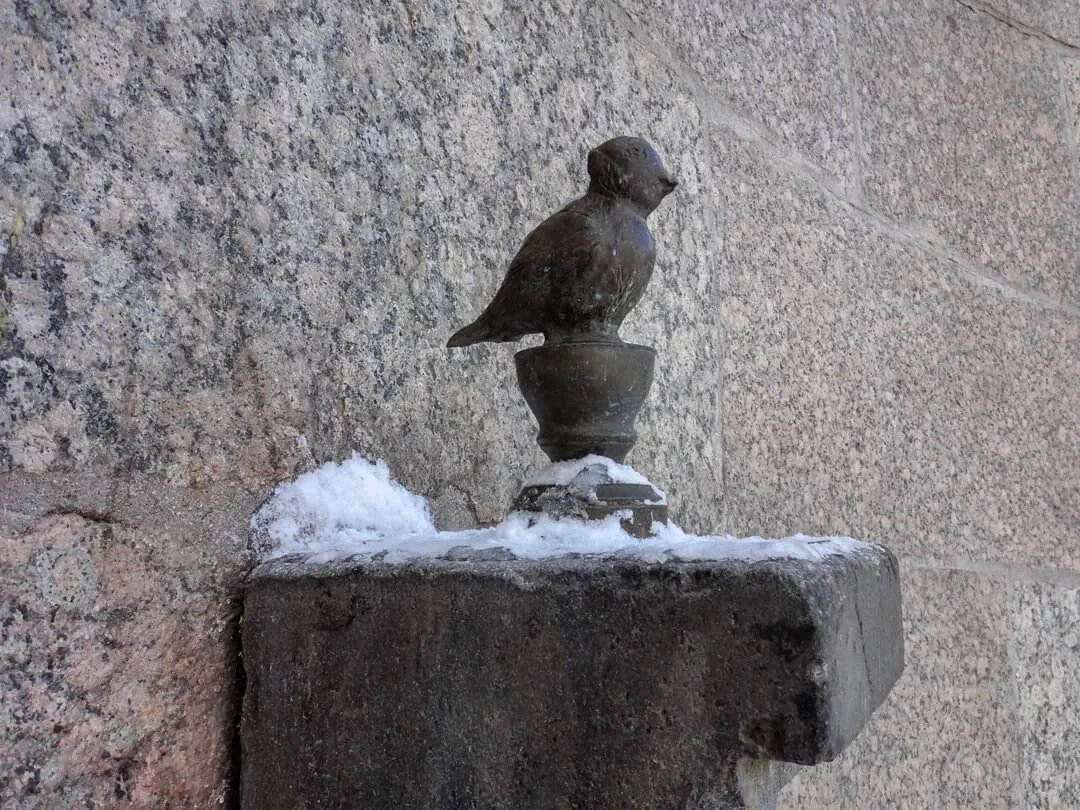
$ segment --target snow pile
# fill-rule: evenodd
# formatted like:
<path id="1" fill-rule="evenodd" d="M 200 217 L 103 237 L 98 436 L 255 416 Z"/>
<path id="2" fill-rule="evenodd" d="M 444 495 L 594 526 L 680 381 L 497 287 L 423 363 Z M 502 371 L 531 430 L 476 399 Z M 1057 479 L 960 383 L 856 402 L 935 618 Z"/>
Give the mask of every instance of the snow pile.
<path id="1" fill-rule="evenodd" d="M 357 455 L 340 464 L 331 463 L 278 487 L 271 498 L 255 514 L 251 522 L 256 549 L 263 560 L 299 553 L 312 563 L 355 556 L 398 562 L 421 557 L 469 558 L 494 553 L 526 559 L 542 559 L 570 554 L 631 558 L 650 562 L 737 559 L 751 561 L 784 558 L 817 559 L 866 547 L 864 543 L 848 538 L 816 538 L 799 535 L 782 540 L 688 535 L 676 526 L 654 524 L 656 536 L 642 541 L 630 536 L 620 527 L 618 515 L 600 521 L 556 520 L 543 515 L 514 513 L 496 527 L 456 532 L 436 531 L 425 499 L 410 492 L 390 478 L 385 462 L 372 463 Z M 649 483 L 630 468 L 599 456 L 551 466 L 528 484 L 565 483 L 573 480 L 590 464 L 602 463 L 610 476 L 623 483 Z"/>
<path id="2" fill-rule="evenodd" d="M 293 482 L 279 485 L 271 497 L 252 517 L 251 525 L 257 550 L 265 557 L 332 549 L 350 549 L 375 540 L 436 533 L 426 499 L 409 491 L 391 479 L 387 465 L 382 461 L 371 463 L 355 452 L 351 458 L 339 464 L 332 462 L 300 476 Z"/>

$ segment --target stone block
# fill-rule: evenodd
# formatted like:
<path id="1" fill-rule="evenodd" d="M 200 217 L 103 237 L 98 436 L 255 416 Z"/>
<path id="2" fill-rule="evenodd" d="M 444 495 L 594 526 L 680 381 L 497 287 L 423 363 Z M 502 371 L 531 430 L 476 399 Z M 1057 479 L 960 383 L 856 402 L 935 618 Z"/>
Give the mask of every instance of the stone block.
<path id="1" fill-rule="evenodd" d="M 946 560 L 957 558 L 1076 568 L 1080 563 L 1074 520 L 1080 509 L 1076 475 L 1080 459 L 1080 321 L 1074 315 L 993 285 L 897 237 L 818 189 L 769 167 L 752 148 L 716 135 L 713 140 L 722 200 L 743 212 L 725 220 L 724 287 L 720 307 L 724 352 L 725 530 L 738 534 L 784 535 L 796 531 L 888 539 L 899 555 Z"/>
<path id="2" fill-rule="evenodd" d="M 855 742 L 833 763 L 802 770 L 781 792 L 777 807 L 805 810 L 876 810 L 949 807 L 1010 809 L 1029 805 L 1017 801 L 1019 749 L 1009 656 L 1010 636 L 1007 587 L 1004 580 L 967 572 L 917 569 L 903 571 L 906 669 L 892 693 Z"/>
<path id="3" fill-rule="evenodd" d="M 1080 304 L 1080 192 L 1075 180 L 1061 91 L 1059 59 L 1039 42 L 989 15 L 950 0 L 891 3 L 861 0 L 853 4 L 852 29 L 855 79 L 862 112 L 863 174 L 867 200 L 910 229 L 923 232 L 1014 284 L 1075 305 Z"/>
<path id="4" fill-rule="evenodd" d="M 1016 582 L 1012 587 L 1010 605 L 1016 664 L 1016 693 L 1018 697 L 1018 740 L 1024 807 L 1040 810 L 1080 806 L 1080 752 L 1076 744 L 1076 729 L 1080 727 L 1080 590 L 1077 584 L 1059 585 L 1031 582 Z"/>
<path id="5" fill-rule="evenodd" d="M 619 0 L 647 40 L 669 49 L 676 61 L 683 62 L 717 104 L 755 120 L 766 132 L 851 187 L 855 184 L 855 126 L 846 61 L 845 11 L 840 3 L 786 2 L 744 0 L 718 5 L 705 0 L 650 2 L 639 0 Z"/>
<path id="6" fill-rule="evenodd" d="M 452 555 L 392 565 L 353 558 L 323 564 L 284 557 L 254 569 L 246 589 L 243 640 L 246 687 L 242 725 L 242 801 L 245 808 L 338 806 L 344 800 L 370 808 L 397 808 L 742 807 L 739 780 L 761 786 L 768 767 L 746 761 L 761 758 L 811 764 L 833 758 L 851 741 L 884 698 L 903 666 L 896 560 L 882 547 L 865 545 L 812 560 L 795 556 L 759 561 L 645 563 L 639 560 L 566 557 L 532 562 L 487 551 L 487 556 Z"/>
<path id="7" fill-rule="evenodd" d="M 74 22 L 64 9 L 21 4 L 5 9 L 2 64 L 14 102 L 0 111 L 0 234 L 5 287 L 0 314 L 5 409 L 0 409 L 0 469 L 36 471 L 129 467 L 177 485 L 203 489 L 237 476 L 246 490 L 259 490 L 353 449 L 387 459 L 410 488 L 435 497 L 451 486 L 473 497 L 480 521 L 501 519 L 520 472 L 535 458 L 531 421 L 513 386 L 512 346 L 486 347 L 451 353 L 441 348 L 452 329 L 473 317 L 495 289 L 526 232 L 584 188 L 586 149 L 619 132 L 650 137 L 682 184 L 653 220 L 660 258 L 646 301 L 626 326 L 627 337 L 654 345 L 662 356 L 654 399 L 641 418 L 640 466 L 670 487 L 689 528 L 711 529 L 719 516 L 703 512 L 720 480 L 716 402 L 715 323 L 708 318 L 715 204 L 701 112 L 677 72 L 632 41 L 605 7 L 453 4 L 367 8 L 304 2 L 234 8 L 204 1 L 182 15 L 154 5 L 116 15 L 94 6 Z M 690 475 L 682 452 L 658 435 L 660 411 L 669 429 L 695 436 L 702 459 Z"/>
<path id="8" fill-rule="evenodd" d="M 209 807 L 227 801 L 236 783 L 230 784 L 232 707 L 238 695 L 234 635 L 238 608 L 226 583 L 239 575 L 238 565 L 229 562 L 227 542 L 212 551 L 198 545 L 163 552 L 166 530 L 162 526 L 134 528 L 130 512 L 120 507 L 123 518 L 65 513 L 36 518 L 16 531 L 0 531 L 0 678 L 3 682 L 3 736 L 0 740 L 0 806 L 40 810 L 80 806 Z M 18 500 L 17 486 L 5 486 L 5 509 L 34 508 Z M 192 540 L 192 513 L 175 512 L 188 522 L 187 539 Z"/>

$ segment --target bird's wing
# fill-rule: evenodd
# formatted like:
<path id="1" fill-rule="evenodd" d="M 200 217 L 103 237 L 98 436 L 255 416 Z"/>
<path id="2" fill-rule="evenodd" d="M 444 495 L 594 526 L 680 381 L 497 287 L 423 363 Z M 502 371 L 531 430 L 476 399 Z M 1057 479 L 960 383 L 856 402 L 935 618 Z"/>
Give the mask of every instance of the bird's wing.
<path id="1" fill-rule="evenodd" d="M 511 264 L 500 288 L 488 309 L 489 323 L 503 325 L 523 334 L 541 330 L 542 326 L 557 314 L 559 303 L 568 300 L 581 277 L 610 253 L 610 247 L 605 248 L 604 239 L 586 212 L 577 209 L 571 204 L 550 217 L 529 234 Z"/>

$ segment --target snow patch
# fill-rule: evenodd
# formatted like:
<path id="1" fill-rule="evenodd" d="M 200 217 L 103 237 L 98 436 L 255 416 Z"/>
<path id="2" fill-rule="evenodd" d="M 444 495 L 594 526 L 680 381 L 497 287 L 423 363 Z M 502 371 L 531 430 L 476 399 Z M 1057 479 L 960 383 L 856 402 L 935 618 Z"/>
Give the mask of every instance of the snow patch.
<path id="1" fill-rule="evenodd" d="M 522 559 L 543 559 L 571 554 L 635 559 L 649 562 L 794 559 L 815 560 L 868 547 L 865 543 L 845 537 L 818 538 L 799 535 L 781 540 L 689 535 L 674 525 L 653 524 L 657 536 L 640 541 L 624 532 L 616 515 L 599 521 L 551 518 L 543 515 L 514 513 L 495 528 L 441 532 L 435 529 L 426 500 L 391 479 L 385 462 L 372 463 L 356 454 L 341 464 L 330 463 L 279 487 L 251 519 L 255 547 L 262 560 L 299 553 L 312 563 L 357 556 L 397 563 L 421 557 L 469 558 L 500 552 Z M 650 483 L 631 468 L 596 455 L 578 461 L 553 464 L 529 481 L 529 485 L 567 484 L 591 465 L 604 464 L 604 471 L 619 483 Z"/>
<path id="2" fill-rule="evenodd" d="M 432 533 L 436 531 L 426 499 L 409 491 L 391 478 L 386 463 L 382 461 L 370 462 L 355 452 L 352 457 L 340 464 L 332 462 L 298 477 L 294 482 L 280 484 L 265 504 L 253 515 L 251 523 L 256 549 L 263 558 L 337 548 L 345 550 L 376 540 Z"/>
<path id="3" fill-rule="evenodd" d="M 604 456 L 590 455 L 580 459 L 553 463 L 542 469 L 526 482 L 525 486 L 568 485 L 583 472 L 588 471 L 603 474 L 609 479 L 603 483 L 641 484 L 652 486 L 646 478 L 632 468 Z"/>
<path id="4" fill-rule="evenodd" d="M 667 505 L 666 493 L 652 485 L 646 478 L 636 471 L 607 457 L 591 454 L 584 458 L 551 464 L 541 470 L 526 482 L 525 487 L 557 486 L 564 489 L 572 498 L 591 503 L 601 503 L 597 488 L 604 485 L 619 484 L 644 485 L 654 492 L 658 497 L 645 501 L 652 504 Z"/>

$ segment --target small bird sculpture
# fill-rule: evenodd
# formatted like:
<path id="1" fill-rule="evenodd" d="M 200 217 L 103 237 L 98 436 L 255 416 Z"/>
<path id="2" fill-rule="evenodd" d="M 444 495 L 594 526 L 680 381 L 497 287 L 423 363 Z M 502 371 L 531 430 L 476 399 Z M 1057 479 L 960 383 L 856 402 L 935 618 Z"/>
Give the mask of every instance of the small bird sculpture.
<path id="1" fill-rule="evenodd" d="M 615 137 L 590 151 L 587 164 L 590 181 L 587 193 L 547 219 L 528 235 L 512 262 L 496 295 L 476 321 L 456 332 L 448 341 L 448 347 L 461 347 L 484 341 L 515 341 L 527 334 L 543 332 L 546 342 L 621 342 L 617 332 L 623 320 L 640 299 L 651 276 L 655 259 L 655 246 L 645 219 L 677 185 L 653 147 L 640 137 Z"/>

